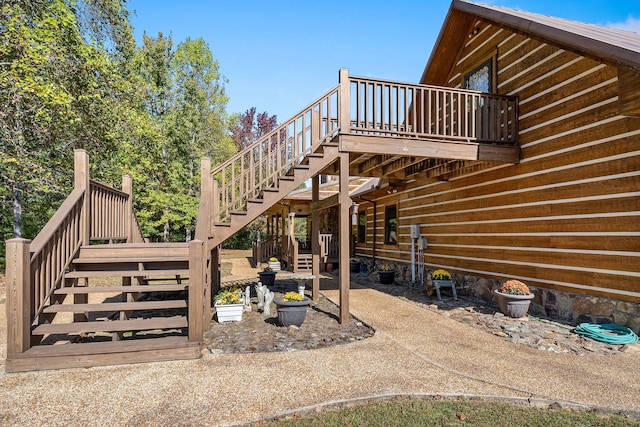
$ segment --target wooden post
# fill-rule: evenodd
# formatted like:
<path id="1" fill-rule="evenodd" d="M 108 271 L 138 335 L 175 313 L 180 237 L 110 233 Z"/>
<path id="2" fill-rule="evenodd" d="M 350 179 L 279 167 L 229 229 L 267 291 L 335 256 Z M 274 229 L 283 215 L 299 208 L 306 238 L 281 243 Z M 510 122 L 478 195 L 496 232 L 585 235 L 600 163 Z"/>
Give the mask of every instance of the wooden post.
<path id="1" fill-rule="evenodd" d="M 7 326 L 7 357 L 25 352 L 30 348 L 31 305 L 32 293 L 30 281 L 31 274 L 30 269 L 30 240 L 19 238 L 6 240 L 6 304 Z"/>
<path id="2" fill-rule="evenodd" d="M 188 333 L 188 340 L 191 342 L 202 342 L 203 338 L 203 307 L 204 285 L 203 281 L 204 277 L 204 242 L 196 239 L 189 242 L 189 280 Z"/>
<path id="3" fill-rule="evenodd" d="M 338 110 L 340 115 L 339 120 L 339 126 L 340 128 L 339 133 L 344 134 L 350 133 L 350 83 L 348 69 L 342 67 L 339 71 L 339 81 L 340 85 L 339 94 L 339 103 Z"/>
<path id="4" fill-rule="evenodd" d="M 126 243 L 133 243 L 134 236 L 133 229 L 133 217 L 132 194 L 132 179 L 130 175 L 123 175 L 122 180 L 122 191 L 128 195 L 128 197 L 125 209 L 126 209 L 125 216 L 125 229 L 127 237 Z"/>
<path id="5" fill-rule="evenodd" d="M 91 205 L 90 182 L 89 157 L 87 152 L 81 148 L 74 150 L 74 189 L 84 189 L 84 194 L 82 208 L 80 218 L 80 240 L 82 246 L 88 246 L 90 242 L 91 232 Z M 84 294 L 79 293 L 73 295 L 74 304 L 86 304 L 88 301 L 88 294 Z M 88 313 L 74 313 L 74 322 L 81 322 L 88 321 Z M 88 278 L 81 278 L 77 280 L 76 286 L 88 286 Z"/>
<path id="6" fill-rule="evenodd" d="M 351 204 L 351 200 L 349 196 L 349 153 L 340 153 L 340 160 L 339 189 L 339 254 L 340 276 L 339 289 L 340 287 L 340 324 L 348 323 L 349 319 L 349 296 L 350 280 L 349 257 L 349 246 L 351 230 L 350 225 L 350 217 L 349 212 Z"/>
<path id="7" fill-rule="evenodd" d="M 74 189 L 82 189 L 85 191 L 81 216 L 80 233 L 82 245 L 88 245 L 90 238 L 90 222 L 91 218 L 90 207 L 90 187 L 89 164 L 89 158 L 87 152 L 82 149 L 76 149 L 74 152 Z"/>
<path id="8" fill-rule="evenodd" d="M 212 179 L 212 195 L 213 199 L 212 204 L 212 216 L 213 222 L 220 222 L 220 198 L 218 181 Z M 213 226 L 212 222 L 209 226 L 210 230 L 209 235 L 213 235 Z"/>
<path id="9" fill-rule="evenodd" d="M 312 274 L 314 277 L 312 284 L 312 297 L 313 301 L 317 301 L 319 298 L 320 284 L 320 253 L 319 230 L 319 209 L 314 209 L 312 214 L 311 235 L 312 259 Z M 312 202 L 315 203 L 319 201 L 319 175 L 315 175 L 312 179 Z"/>

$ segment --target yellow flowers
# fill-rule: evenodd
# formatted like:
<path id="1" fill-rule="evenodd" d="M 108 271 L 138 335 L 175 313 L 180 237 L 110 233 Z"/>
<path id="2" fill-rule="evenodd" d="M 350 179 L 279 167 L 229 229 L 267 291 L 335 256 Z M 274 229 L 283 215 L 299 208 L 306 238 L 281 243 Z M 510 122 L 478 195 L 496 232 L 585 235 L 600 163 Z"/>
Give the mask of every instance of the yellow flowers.
<path id="1" fill-rule="evenodd" d="M 527 285 L 522 282 L 514 279 L 510 279 L 505 282 L 499 290 L 500 293 L 515 295 L 529 295 L 530 291 Z"/>
<path id="2" fill-rule="evenodd" d="M 291 291 L 286 293 L 283 297 L 283 302 L 301 301 L 303 300 L 303 296 L 299 293 L 297 292 Z"/>
<path id="3" fill-rule="evenodd" d="M 451 276 L 449 272 L 443 269 L 436 269 L 432 274 L 432 280 L 451 280 Z"/>
<path id="4" fill-rule="evenodd" d="M 388 264 L 382 264 L 379 269 L 379 271 L 390 271 L 392 270 L 390 265 Z"/>
<path id="5" fill-rule="evenodd" d="M 231 292 L 227 290 L 223 290 L 215 296 L 215 300 L 218 304 L 222 305 L 235 304 L 240 304 L 242 303 L 240 295 L 237 293 Z"/>
<path id="6" fill-rule="evenodd" d="M 278 259 L 274 257 L 270 257 L 272 258 L 269 258 L 269 262 L 278 262 Z"/>

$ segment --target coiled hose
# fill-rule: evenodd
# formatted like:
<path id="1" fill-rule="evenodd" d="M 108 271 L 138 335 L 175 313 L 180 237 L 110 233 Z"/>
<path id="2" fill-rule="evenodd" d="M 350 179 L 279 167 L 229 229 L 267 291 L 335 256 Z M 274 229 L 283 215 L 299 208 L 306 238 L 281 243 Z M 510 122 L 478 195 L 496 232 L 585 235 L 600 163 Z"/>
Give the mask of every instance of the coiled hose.
<path id="1" fill-rule="evenodd" d="M 603 342 L 609 344 L 623 345 L 624 344 L 630 344 L 638 342 L 638 337 L 632 330 L 625 326 L 617 324 L 603 324 L 581 323 L 572 331 L 574 332 L 597 341 Z"/>

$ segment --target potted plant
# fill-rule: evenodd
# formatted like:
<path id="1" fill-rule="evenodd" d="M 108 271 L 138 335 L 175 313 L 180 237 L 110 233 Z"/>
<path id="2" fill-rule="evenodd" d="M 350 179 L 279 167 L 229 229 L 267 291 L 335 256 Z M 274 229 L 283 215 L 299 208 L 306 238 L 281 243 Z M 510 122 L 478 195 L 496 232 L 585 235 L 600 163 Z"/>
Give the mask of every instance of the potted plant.
<path id="1" fill-rule="evenodd" d="M 307 308 L 311 302 L 309 298 L 303 296 L 297 292 L 292 291 L 284 294 L 283 299 L 274 299 L 277 308 L 279 323 L 283 326 L 287 327 L 292 325 L 299 326 L 303 323 L 306 316 Z"/>
<path id="2" fill-rule="evenodd" d="M 455 283 L 452 279 L 451 274 L 447 271 L 443 269 L 437 269 L 431 274 L 432 284 L 435 289 L 437 294 L 438 300 L 441 300 L 440 287 L 451 287 L 454 300 L 457 300 L 457 295 L 455 287 Z"/>
<path id="3" fill-rule="evenodd" d="M 509 279 L 500 288 L 494 291 L 501 312 L 511 317 L 517 318 L 525 316 L 527 314 L 530 303 L 534 296 L 530 291 L 527 285 L 520 281 L 513 279 Z"/>
<path id="4" fill-rule="evenodd" d="M 214 306 L 216 310 L 217 318 L 219 323 L 231 321 L 241 321 L 244 305 L 241 296 L 237 292 L 233 292 L 227 289 L 222 289 L 215 297 L 215 302 Z"/>
<path id="5" fill-rule="evenodd" d="M 379 279 L 381 284 L 391 284 L 394 282 L 395 276 L 395 269 L 392 269 L 390 265 L 388 264 L 382 264 L 379 269 L 378 271 Z"/>
<path id="6" fill-rule="evenodd" d="M 269 286 L 274 284 L 275 282 L 276 271 L 275 271 L 270 267 L 265 267 L 264 270 L 258 273 L 261 283 L 266 286 L 269 285 Z"/>
<path id="7" fill-rule="evenodd" d="M 359 273 L 360 271 L 360 262 L 358 259 L 354 258 L 350 258 L 349 262 L 350 264 L 350 272 L 353 273 Z"/>
<path id="8" fill-rule="evenodd" d="M 270 257 L 268 261 L 268 266 L 271 270 L 268 271 L 272 271 L 276 272 L 281 270 L 281 265 L 279 261 L 276 257 Z"/>

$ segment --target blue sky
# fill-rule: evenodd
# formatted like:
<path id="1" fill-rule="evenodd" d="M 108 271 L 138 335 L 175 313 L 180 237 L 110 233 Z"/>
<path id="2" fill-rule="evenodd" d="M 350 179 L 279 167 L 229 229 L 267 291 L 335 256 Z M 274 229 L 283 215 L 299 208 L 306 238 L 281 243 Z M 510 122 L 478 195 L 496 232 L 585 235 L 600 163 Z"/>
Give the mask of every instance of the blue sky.
<path id="1" fill-rule="evenodd" d="M 131 18 L 137 41 L 141 43 L 143 31 L 155 37 L 159 31 L 172 34 L 174 45 L 188 38 L 203 38 L 220 64 L 221 73 L 227 78 L 226 89 L 229 98 L 228 113 L 240 113 L 255 105 L 257 110 L 277 114 L 279 123 L 286 120 L 337 84 L 339 67 L 348 68 L 350 75 L 372 77 L 416 83 L 420 77 L 450 5 L 450 0 L 249 0 L 242 1 L 214 0 L 129 0 L 129 8 L 135 12 Z M 482 0 L 486 3 L 602 25 L 609 25 L 640 32 L 640 0 Z"/>

